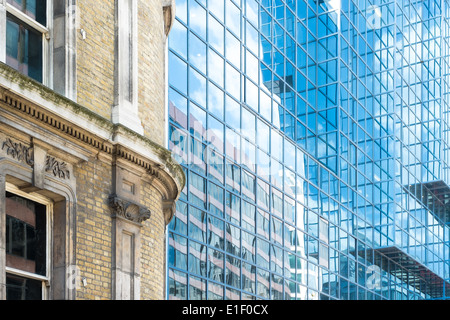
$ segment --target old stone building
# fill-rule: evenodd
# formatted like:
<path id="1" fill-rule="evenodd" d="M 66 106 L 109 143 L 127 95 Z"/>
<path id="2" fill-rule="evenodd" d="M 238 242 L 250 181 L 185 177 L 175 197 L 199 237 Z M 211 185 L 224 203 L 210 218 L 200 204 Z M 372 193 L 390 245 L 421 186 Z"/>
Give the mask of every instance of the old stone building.
<path id="1" fill-rule="evenodd" d="M 185 183 L 184 173 L 165 146 L 167 140 L 166 87 L 166 44 L 174 16 L 175 0 L 33 0 L 0 0 L 0 299 L 63 299 L 67 300 L 122 299 L 165 299 L 165 277 L 166 227 L 174 213 L 175 203 Z"/>

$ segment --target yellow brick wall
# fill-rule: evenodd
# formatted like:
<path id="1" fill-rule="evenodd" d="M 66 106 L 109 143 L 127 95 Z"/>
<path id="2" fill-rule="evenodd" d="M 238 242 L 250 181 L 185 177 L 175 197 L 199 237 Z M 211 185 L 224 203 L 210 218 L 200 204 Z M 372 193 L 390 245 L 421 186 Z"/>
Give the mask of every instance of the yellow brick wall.
<path id="1" fill-rule="evenodd" d="M 79 0 L 77 4 L 80 15 L 80 26 L 86 33 L 86 39 L 82 39 L 81 32 L 77 32 L 77 102 L 96 112 L 106 118 L 111 120 L 111 112 L 114 102 L 114 50 L 115 46 L 114 13 L 114 1 L 108 0 L 103 1 L 87 0 Z M 138 94 L 139 116 L 144 127 L 144 135 L 150 138 L 160 145 L 165 145 L 165 43 L 162 0 L 148 1 L 138 0 L 138 75 L 139 87 Z"/>
<path id="2" fill-rule="evenodd" d="M 138 54 L 139 58 L 139 114 L 144 126 L 145 135 L 153 140 L 157 143 L 164 146 L 165 142 L 164 134 L 165 130 L 165 104 L 164 100 L 165 96 L 165 82 L 164 78 L 165 72 L 165 43 L 162 1 L 158 0 L 154 1 L 147 1 L 139 0 L 138 8 L 139 16 L 139 24 L 138 28 L 139 40 L 139 50 Z"/>
<path id="3" fill-rule="evenodd" d="M 164 286 L 165 278 L 165 228 L 164 219 L 161 206 L 161 196 L 150 184 L 144 183 L 141 194 L 145 200 L 145 205 L 151 209 L 152 213 L 151 218 L 144 223 L 141 236 L 142 241 L 141 248 L 141 299 L 148 300 L 160 300 L 165 298 Z"/>
<path id="4" fill-rule="evenodd" d="M 86 278 L 87 282 L 87 287 L 77 286 L 77 299 L 88 300 L 111 299 L 112 291 L 111 283 L 112 277 L 112 222 L 110 210 L 108 204 L 108 197 L 111 193 L 111 166 L 98 161 L 87 162 L 74 171 L 78 182 L 77 190 L 76 236 L 76 264 L 80 271 L 80 276 Z"/>
<path id="5" fill-rule="evenodd" d="M 77 65 L 77 102 L 104 117 L 111 120 L 111 111 L 114 101 L 114 77 L 115 35 L 114 25 L 115 1 L 111 0 L 80 0 L 76 2 L 79 13 L 79 28 L 83 29 L 86 33 L 86 39 L 82 38 L 81 32 L 77 32 L 77 53 L 76 57 Z"/>
<path id="6" fill-rule="evenodd" d="M 87 279 L 87 287 L 78 286 L 76 298 L 80 300 L 112 299 L 112 256 L 113 252 L 112 239 L 112 224 L 111 213 L 108 203 L 108 197 L 111 193 L 111 166 L 98 160 L 91 162 L 86 162 L 75 170 L 75 175 L 79 183 L 77 189 L 76 240 L 76 264 L 80 271 L 80 276 Z M 164 288 L 165 278 L 165 226 L 160 193 L 149 183 L 143 182 L 141 190 L 142 205 L 151 210 L 151 218 L 143 223 L 141 231 L 141 300 L 163 300 L 165 296 Z"/>
<path id="7" fill-rule="evenodd" d="M 87 287 L 78 287 L 76 297 L 81 300 L 112 299 L 112 223 L 111 214 L 108 204 L 108 197 L 112 192 L 111 165 L 98 160 L 81 164 L 74 170 L 78 184 L 77 189 L 77 207 L 76 258 L 81 277 L 86 277 Z M 78 0 L 77 5 L 80 16 L 80 26 L 86 33 L 86 39 L 82 39 L 81 33 L 77 32 L 77 102 L 107 119 L 111 119 L 111 112 L 114 102 L 114 21 L 115 3 L 111 0 L 100 1 L 88 0 Z M 162 0 L 150 1 L 138 0 L 139 24 L 138 29 L 139 53 L 139 114 L 145 129 L 144 135 L 160 145 L 165 145 L 165 101 L 165 51 Z M 165 225 L 161 205 L 161 194 L 149 184 L 143 183 L 141 192 L 142 204 L 152 211 L 152 217 L 144 223 L 141 236 L 141 298 L 146 300 L 151 299 L 164 299 L 165 267 Z"/>

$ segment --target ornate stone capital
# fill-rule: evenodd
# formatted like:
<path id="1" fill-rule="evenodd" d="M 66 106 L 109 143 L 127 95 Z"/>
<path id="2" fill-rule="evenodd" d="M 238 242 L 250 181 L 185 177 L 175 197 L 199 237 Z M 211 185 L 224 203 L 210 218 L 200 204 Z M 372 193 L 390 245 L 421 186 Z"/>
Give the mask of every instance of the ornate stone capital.
<path id="1" fill-rule="evenodd" d="M 109 204 L 112 212 L 112 216 L 122 218 L 128 220 L 132 222 L 141 224 L 143 222 L 147 220 L 151 217 L 151 213 L 148 209 L 126 200 L 120 198 L 115 195 L 111 195 L 109 199 Z"/>

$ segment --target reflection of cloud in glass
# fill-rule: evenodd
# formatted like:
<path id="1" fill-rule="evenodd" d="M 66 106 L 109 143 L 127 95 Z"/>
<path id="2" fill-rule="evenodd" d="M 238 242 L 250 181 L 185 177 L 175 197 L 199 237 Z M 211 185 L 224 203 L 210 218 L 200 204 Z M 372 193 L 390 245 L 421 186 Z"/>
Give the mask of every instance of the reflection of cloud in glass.
<path id="1" fill-rule="evenodd" d="M 177 17 L 185 22 L 187 21 L 187 0 L 177 0 L 176 3 L 176 15 Z"/>
<path id="2" fill-rule="evenodd" d="M 225 6 L 226 8 L 226 21 L 227 27 L 237 35 L 239 36 L 240 34 L 241 16 L 241 12 L 237 6 L 235 5 L 229 0 L 228 0 Z"/>
<path id="3" fill-rule="evenodd" d="M 202 41 L 196 36 L 190 32 L 189 37 L 189 60 L 191 64 L 192 65 L 205 74 L 206 74 L 206 44 Z"/>
<path id="4" fill-rule="evenodd" d="M 257 112 L 258 112 L 259 100 L 259 90 L 257 86 L 254 83 L 247 79 L 246 82 L 245 93 L 246 101 L 247 105 Z"/>
<path id="5" fill-rule="evenodd" d="M 209 111 L 220 119 L 223 120 L 224 110 L 224 92 L 212 83 L 209 83 L 208 88 L 208 109 Z"/>
<path id="6" fill-rule="evenodd" d="M 343 0 L 324 0 L 322 1 L 326 7 L 330 12 L 328 13 L 331 18 L 338 28 L 340 28 L 340 10 L 342 5 L 341 1 Z"/>
<path id="7" fill-rule="evenodd" d="M 203 107 L 206 108 L 206 78 L 204 77 L 196 71 L 194 69 L 190 68 L 189 73 L 189 96 Z"/>
<path id="8" fill-rule="evenodd" d="M 206 12 L 198 3 L 194 1 L 190 1 L 189 4 L 189 23 L 191 28 L 204 39 L 206 39 Z"/>
<path id="9" fill-rule="evenodd" d="M 209 15 L 208 32 L 208 41 L 209 45 L 222 54 L 224 54 L 224 28 L 214 17 L 210 16 Z"/>
<path id="10" fill-rule="evenodd" d="M 187 59 L 187 29 L 177 20 L 175 20 L 174 23 L 173 27 L 172 27 L 169 39 L 169 46 L 180 55 L 184 58 Z"/>
<path id="11" fill-rule="evenodd" d="M 246 17 L 248 20 L 252 22 L 252 24 L 258 27 L 259 26 L 258 19 L 259 16 L 258 11 L 258 5 L 255 0 L 247 0 L 246 3 Z"/>
<path id="12" fill-rule="evenodd" d="M 259 34 L 257 30 L 252 26 L 248 23 L 247 22 L 246 29 L 246 44 L 249 49 L 255 54 L 256 54 L 261 57 L 262 55 L 259 51 L 259 43 L 258 45 Z"/>
<path id="13" fill-rule="evenodd" d="M 240 74 L 237 70 L 227 63 L 226 64 L 225 74 L 226 80 L 226 89 L 228 93 L 232 95 L 238 100 L 240 100 L 241 90 L 241 79 Z"/>

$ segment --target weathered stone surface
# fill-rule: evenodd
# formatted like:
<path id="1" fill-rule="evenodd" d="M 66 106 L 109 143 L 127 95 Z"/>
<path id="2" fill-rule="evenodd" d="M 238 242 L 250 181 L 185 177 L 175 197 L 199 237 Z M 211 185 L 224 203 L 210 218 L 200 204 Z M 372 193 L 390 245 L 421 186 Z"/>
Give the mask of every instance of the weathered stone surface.
<path id="1" fill-rule="evenodd" d="M 50 87 L 39 84 L 0 62 L 0 204 L 5 196 L 6 189 L 45 198 L 52 204 L 54 228 L 52 235 L 51 257 L 53 269 L 49 272 L 50 284 L 47 295 L 51 299 L 165 299 L 165 228 L 174 214 L 174 204 L 186 182 L 183 172 L 165 147 L 166 109 L 165 53 L 167 36 L 174 13 L 174 1 L 137 1 L 137 83 L 137 98 L 138 116 L 143 129 L 142 134 L 124 124 L 113 122 L 112 115 L 116 90 L 117 42 L 116 1 L 79 0 L 75 6 L 66 7 L 67 2 L 56 0 L 54 4 L 53 43 L 53 83 Z M 0 240 L 0 299 L 5 299 L 5 264 L 2 256 L 6 244 Z M 0 239 L 4 231 L 4 206 L 0 206 Z M 76 26 L 67 18 L 79 17 Z M 0 20 L 5 17 L 0 9 Z"/>

